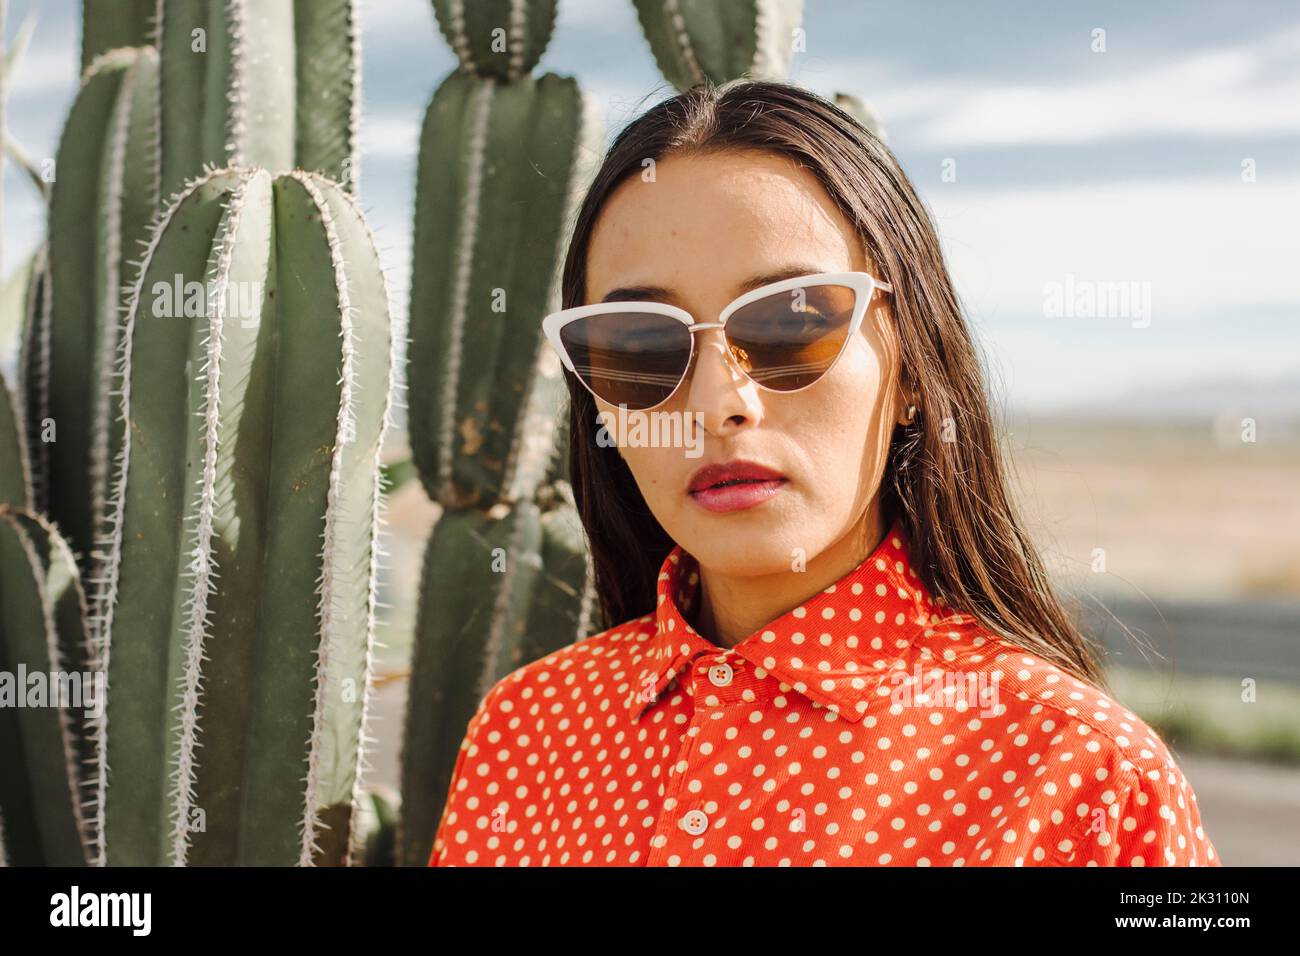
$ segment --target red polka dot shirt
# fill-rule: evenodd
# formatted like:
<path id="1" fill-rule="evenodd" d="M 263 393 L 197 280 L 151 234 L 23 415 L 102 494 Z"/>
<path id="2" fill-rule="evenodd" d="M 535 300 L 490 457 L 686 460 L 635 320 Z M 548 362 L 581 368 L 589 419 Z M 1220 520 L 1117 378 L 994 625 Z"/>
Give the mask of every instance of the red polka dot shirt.
<path id="1" fill-rule="evenodd" d="M 975 620 L 933 600 L 910 565 L 902 527 L 896 522 L 874 552 L 849 574 L 727 650 L 698 634 L 687 621 L 699 586 L 698 565 L 678 546 L 661 566 L 656 612 L 590 637 L 516 670 L 491 688 L 468 724 L 429 862 L 438 866 L 719 866 L 1220 865 L 1201 823 L 1195 795 L 1162 740 L 1142 720 L 1100 690 L 981 628 Z"/>

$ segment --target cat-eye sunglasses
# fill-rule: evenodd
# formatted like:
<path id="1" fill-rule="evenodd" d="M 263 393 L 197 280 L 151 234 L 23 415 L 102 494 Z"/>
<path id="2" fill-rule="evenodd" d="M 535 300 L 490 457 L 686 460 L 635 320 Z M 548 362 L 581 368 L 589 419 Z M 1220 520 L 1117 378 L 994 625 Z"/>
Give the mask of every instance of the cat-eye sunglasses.
<path id="1" fill-rule="evenodd" d="M 584 305 L 552 313 L 543 319 L 543 331 L 563 363 L 594 395 L 611 405 L 644 411 L 666 402 L 685 379 L 695 354 L 695 331 L 722 329 L 730 354 L 749 379 L 764 388 L 779 392 L 795 392 L 813 385 L 834 365 L 852 336 L 859 330 L 875 290 L 892 292 L 891 286 L 862 271 L 803 275 L 761 286 L 733 299 L 713 322 L 698 322 L 686 309 L 651 301 L 619 301 Z"/>

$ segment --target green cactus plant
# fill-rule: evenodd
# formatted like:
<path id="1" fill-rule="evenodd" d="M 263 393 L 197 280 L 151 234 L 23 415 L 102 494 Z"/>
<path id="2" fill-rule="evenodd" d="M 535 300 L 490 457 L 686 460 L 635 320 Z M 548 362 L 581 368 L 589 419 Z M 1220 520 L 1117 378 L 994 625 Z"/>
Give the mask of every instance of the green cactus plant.
<path id="1" fill-rule="evenodd" d="M 15 413 L 25 440 L 25 451 L 30 482 L 27 505 L 43 512 L 48 503 L 49 439 L 58 437 L 49 409 L 50 333 L 50 315 L 51 295 L 47 248 L 43 245 L 34 253 L 21 304 L 22 314 Z"/>
<path id="2" fill-rule="evenodd" d="M 157 9 L 165 0 L 83 0 L 81 66 L 83 73 L 101 55 L 111 50 L 124 47 L 137 47 L 149 45 Z"/>
<path id="3" fill-rule="evenodd" d="M 564 443 L 562 370 L 541 334 L 540 318 L 558 305 L 563 253 L 578 200 L 603 149 L 603 131 L 589 101 L 570 77 L 529 75 L 550 40 L 555 2 L 434 2 L 438 21 L 461 64 L 437 89 L 424 118 L 418 166 L 408 356 L 411 453 L 427 493 L 444 508 L 425 551 L 403 741 L 402 794 L 396 851 L 401 865 L 426 865 L 466 722 L 487 690 L 510 671 L 586 635 L 593 601 L 585 540 L 555 452 Z"/>
<path id="4" fill-rule="evenodd" d="M 400 795 L 387 786 L 374 786 L 364 794 L 361 806 L 361 815 L 364 821 L 365 838 L 364 863 L 365 867 L 390 867 L 396 865 L 396 845 L 395 836 L 398 823 L 398 811 L 400 804 Z"/>
<path id="5" fill-rule="evenodd" d="M 157 159 L 155 143 L 157 55 L 150 47 L 116 49 L 100 55 L 87 68 L 59 144 L 49 211 L 49 303 L 37 305 L 29 338 L 41 345 L 27 351 L 24 392 L 36 428 L 52 422 L 53 439 L 32 444 L 37 483 L 37 508 L 50 514 L 88 569 L 105 508 L 109 467 L 121 444 L 122 426 L 109 383 L 120 330 L 125 288 L 134 279 L 134 266 L 158 203 Z M 48 474 L 58 474 L 58 482 L 44 482 Z"/>
<path id="6" fill-rule="evenodd" d="M 336 182 L 298 171 L 275 176 L 261 169 L 233 168 L 211 172 L 188 186 L 157 222 L 132 296 L 120 354 L 120 390 L 129 427 L 115 474 L 98 626 L 110 688 L 100 744 L 97 860 L 109 864 L 302 864 L 351 862 L 360 852 L 360 836 L 351 825 L 364 763 L 373 638 L 380 474 L 378 456 L 388 418 L 391 339 L 384 279 L 368 228 L 354 201 Z M 176 315 L 175 276 L 201 290 L 201 315 Z"/>
<path id="7" fill-rule="evenodd" d="M 18 404 L 4 377 L 0 374 L 0 505 L 10 505 L 21 508 L 30 507 L 32 495 L 32 482 L 23 424 L 18 414 Z"/>
<path id="8" fill-rule="evenodd" d="M 425 553 L 410 686 L 413 704 L 407 712 L 402 759 L 402 813 L 397 835 L 401 866 L 424 866 L 428 860 L 466 722 L 488 690 L 512 671 L 589 634 L 591 606 L 586 545 L 577 513 L 559 493 L 544 495 L 551 509 L 545 512 L 530 499 L 484 512 L 474 508 L 449 510 L 436 524 Z"/>
<path id="9" fill-rule="evenodd" d="M 84 810 L 87 759 L 93 756 L 90 738 L 92 718 L 85 710 L 103 705 L 96 688 L 84 685 L 93 668 L 94 653 L 86 626 L 86 609 L 72 552 L 52 525 L 29 511 L 0 504 L 0 754 L 4 754 L 4 772 L 0 776 L 0 863 L 15 865 L 85 865 L 91 840 L 87 816 Z M 61 699 L 63 692 L 75 694 L 75 698 Z"/>
<path id="10" fill-rule="evenodd" d="M 776 80 L 785 79 L 794 48 L 794 33 L 802 19 L 802 0 L 634 0 L 640 24 L 662 75 L 678 89 L 683 91 L 708 80 L 718 84 L 741 77 Z"/>
<path id="11" fill-rule="evenodd" d="M 550 41 L 556 17 L 556 0 L 451 0 L 433 0 L 438 26 L 465 70 L 479 76 L 510 80 L 526 75 L 536 66 Z"/>
<path id="12" fill-rule="evenodd" d="M 163 195 L 169 195 L 209 166 L 256 165 L 276 170 L 294 167 L 319 172 L 353 189 L 359 172 L 356 157 L 359 116 L 359 39 L 354 0 L 167 0 L 159 3 L 155 34 L 161 60 L 162 113 L 160 126 Z"/>
<path id="13" fill-rule="evenodd" d="M 440 85 L 426 113 L 421 141 L 415 216 L 410 307 L 409 399 L 412 452 L 430 496 L 448 506 L 489 505 L 526 496 L 542 482 L 563 389 L 561 375 L 540 334 L 540 318 L 558 297 L 558 267 L 576 190 L 599 145 L 600 127 L 573 79 L 550 75 L 504 82 L 456 71 Z"/>

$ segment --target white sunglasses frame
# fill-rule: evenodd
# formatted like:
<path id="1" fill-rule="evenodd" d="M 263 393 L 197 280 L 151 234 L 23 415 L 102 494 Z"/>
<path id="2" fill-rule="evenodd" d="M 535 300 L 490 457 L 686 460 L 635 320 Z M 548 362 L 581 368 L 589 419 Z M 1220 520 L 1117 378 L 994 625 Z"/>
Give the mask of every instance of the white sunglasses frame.
<path id="1" fill-rule="evenodd" d="M 848 332 L 839 351 L 829 365 L 813 382 L 796 389 L 773 389 L 753 379 L 744 369 L 740 369 L 747 379 L 766 391 L 782 394 L 792 394 L 816 385 L 838 362 L 850 340 L 859 330 L 876 290 L 892 294 L 892 286 L 865 272 L 827 272 L 794 277 L 755 288 L 731 301 L 713 322 L 696 322 L 694 317 L 684 309 L 654 301 L 625 301 L 598 303 L 559 310 L 544 317 L 542 327 L 547 340 L 569 372 L 596 398 L 609 404 L 608 400 L 596 394 L 576 370 L 560 335 L 561 329 L 570 322 L 593 315 L 626 312 L 660 314 L 683 323 L 691 333 L 689 355 L 681 376 L 663 400 L 642 410 L 647 411 L 668 402 L 678 391 L 690 372 L 696 355 L 695 332 L 715 328 L 724 329 L 731 315 L 748 304 L 780 292 L 815 285 L 838 285 L 853 288 L 856 298 Z"/>

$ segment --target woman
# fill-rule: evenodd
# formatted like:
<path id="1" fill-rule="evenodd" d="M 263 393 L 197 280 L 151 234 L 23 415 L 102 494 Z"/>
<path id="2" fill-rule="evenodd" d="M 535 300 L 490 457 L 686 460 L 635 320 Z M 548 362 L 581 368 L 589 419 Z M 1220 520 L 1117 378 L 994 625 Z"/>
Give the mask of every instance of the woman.
<path id="1" fill-rule="evenodd" d="M 596 587 L 609 629 L 521 668 L 492 687 L 468 725 L 430 865 L 1219 865 L 1190 788 L 1157 734 L 1106 694 L 1097 661 L 1056 598 L 1008 495 L 977 359 L 929 217 L 896 160 L 880 141 L 832 103 L 786 84 L 743 81 L 691 90 L 652 108 L 619 134 L 580 207 L 563 274 L 563 306 L 543 327 L 569 373 L 572 485 L 594 558 Z"/>

